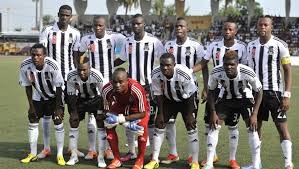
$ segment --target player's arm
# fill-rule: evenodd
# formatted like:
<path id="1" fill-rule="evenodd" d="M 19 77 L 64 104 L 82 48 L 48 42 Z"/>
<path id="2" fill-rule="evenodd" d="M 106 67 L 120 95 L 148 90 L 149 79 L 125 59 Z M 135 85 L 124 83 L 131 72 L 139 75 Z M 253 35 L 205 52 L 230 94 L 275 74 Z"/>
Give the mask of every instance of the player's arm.
<path id="1" fill-rule="evenodd" d="M 210 127 L 214 129 L 216 129 L 217 128 L 219 119 L 217 113 L 216 114 L 215 102 L 216 98 L 215 94 L 215 90 L 218 84 L 217 78 L 216 80 L 213 75 L 213 70 L 212 73 L 209 79 L 208 84 L 208 89 L 209 89 L 207 98 L 208 102 L 207 103 L 210 109 L 211 113 L 210 117 L 208 118 L 212 119 L 210 121 Z"/>
<path id="2" fill-rule="evenodd" d="M 204 103 L 206 101 L 207 97 L 208 84 L 209 74 L 208 65 L 207 65 L 202 69 L 203 85 L 204 87 L 203 88 L 201 96 L 202 102 L 200 103 Z"/>
<path id="3" fill-rule="evenodd" d="M 32 86 L 26 86 L 25 88 L 27 99 L 29 105 L 29 109 L 28 113 L 32 113 L 35 114 L 36 113 L 35 110 L 36 112 L 34 105 L 33 104 L 32 97 L 33 89 L 32 91 Z"/>
<path id="4" fill-rule="evenodd" d="M 73 63 L 76 69 L 78 64 L 78 62 L 77 64 L 79 56 L 81 56 L 79 52 L 80 44 L 80 35 L 81 37 L 80 33 L 77 33 L 77 35 L 75 39 L 74 45 L 72 53 L 73 59 Z"/>
<path id="5" fill-rule="evenodd" d="M 192 69 L 194 73 L 195 73 L 202 70 L 206 67 L 207 67 L 207 62 L 208 64 L 209 60 L 206 60 L 204 57 L 199 63 L 195 64 L 193 68 Z"/>
<path id="6" fill-rule="evenodd" d="M 282 66 L 284 73 L 285 90 L 284 92 L 283 99 L 281 104 L 281 108 L 283 111 L 287 111 L 289 109 L 291 93 L 292 79 L 292 74 L 290 60 L 289 56 L 288 58 L 283 57 L 282 60 Z"/>

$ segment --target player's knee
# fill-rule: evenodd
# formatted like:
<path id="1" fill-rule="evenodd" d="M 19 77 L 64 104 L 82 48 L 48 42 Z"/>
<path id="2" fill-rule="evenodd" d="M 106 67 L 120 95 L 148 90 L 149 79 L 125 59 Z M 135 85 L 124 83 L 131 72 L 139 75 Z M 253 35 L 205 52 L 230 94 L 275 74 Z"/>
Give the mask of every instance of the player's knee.
<path id="1" fill-rule="evenodd" d="M 64 122 L 63 121 L 63 120 L 59 118 L 57 118 L 53 119 L 53 121 L 54 125 L 58 125 Z"/>
<path id="2" fill-rule="evenodd" d="M 156 119 L 155 123 L 155 127 L 159 129 L 164 129 L 166 127 L 166 123 L 164 122 L 165 121 L 160 118 L 159 119 L 159 115 Z"/>
<path id="3" fill-rule="evenodd" d="M 185 125 L 187 130 L 188 131 L 196 129 L 196 123 L 197 123 L 195 119 L 191 120 L 188 120 Z"/>
<path id="4" fill-rule="evenodd" d="M 74 128 L 78 128 L 79 127 L 79 123 L 80 121 L 78 116 L 72 116 L 71 114 L 69 121 L 71 127 Z"/>
<path id="5" fill-rule="evenodd" d="M 38 123 L 39 122 L 39 118 L 36 116 L 32 114 L 28 114 L 28 118 L 30 123 Z"/>

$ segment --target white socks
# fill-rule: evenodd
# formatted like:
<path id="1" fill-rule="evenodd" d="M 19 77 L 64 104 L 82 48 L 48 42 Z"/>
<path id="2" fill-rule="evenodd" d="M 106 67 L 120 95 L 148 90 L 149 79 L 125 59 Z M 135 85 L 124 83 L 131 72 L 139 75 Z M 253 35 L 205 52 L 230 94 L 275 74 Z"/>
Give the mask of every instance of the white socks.
<path id="1" fill-rule="evenodd" d="M 36 123 L 29 123 L 28 128 L 28 133 L 30 148 L 31 154 L 36 155 L 37 155 L 37 142 L 39 133 L 38 126 L 40 124 Z"/>
<path id="2" fill-rule="evenodd" d="M 98 157 L 103 158 L 104 158 L 104 152 L 106 148 L 106 136 L 107 138 L 106 132 L 104 128 L 98 128 Z"/>
<path id="3" fill-rule="evenodd" d="M 215 155 L 216 147 L 218 143 L 218 138 L 219 132 L 221 128 L 221 126 L 219 125 L 215 128 L 217 129 L 210 129 L 207 136 L 207 165 L 212 166 L 213 166 L 213 159 Z"/>
<path id="4" fill-rule="evenodd" d="M 166 129 L 164 128 L 165 129 L 161 129 L 155 128 L 155 132 L 153 136 L 153 143 L 154 141 L 152 156 L 152 160 L 158 161 L 160 150 L 161 146 L 163 142 Z"/>
<path id="5" fill-rule="evenodd" d="M 176 127 L 174 122 L 170 122 L 172 123 L 167 123 L 166 126 L 166 138 L 168 142 L 169 148 L 169 154 L 175 155 L 179 154 L 177 153 L 176 140 Z"/>
<path id="6" fill-rule="evenodd" d="M 198 162 L 199 146 L 199 142 L 198 131 L 196 127 L 194 130 L 191 130 L 187 132 L 188 134 L 188 139 L 189 145 L 188 143 L 189 150 L 189 154 L 193 155 L 192 156 L 193 163 L 194 162 Z"/>
<path id="7" fill-rule="evenodd" d="M 260 163 L 261 163 L 260 151 L 261 145 L 260 147 L 261 142 L 259 138 L 258 133 L 256 131 L 252 132 L 253 131 L 248 131 L 249 142 L 250 150 L 251 150 L 252 162 L 254 168 L 259 168 Z"/>
<path id="8" fill-rule="evenodd" d="M 78 128 L 70 128 L 69 131 L 69 149 L 72 150 L 77 150 L 77 146 L 78 142 L 79 132 Z"/>
<path id="9" fill-rule="evenodd" d="M 281 146 L 285 160 L 285 167 L 292 164 L 292 142 L 289 140 L 284 140 L 281 142 Z"/>
<path id="10" fill-rule="evenodd" d="M 96 131 L 97 127 L 96 124 L 96 120 L 93 114 L 89 114 L 88 117 L 87 127 L 88 139 L 89 147 L 89 151 L 96 151 Z"/>
<path id="11" fill-rule="evenodd" d="M 236 158 L 236 154 L 238 145 L 239 135 L 239 131 L 237 126 L 228 126 L 229 132 L 229 149 L 230 153 L 229 160 L 235 160 Z"/>
<path id="12" fill-rule="evenodd" d="M 50 137 L 51 121 L 51 116 L 45 116 L 42 118 L 43 134 L 43 139 L 44 145 L 44 149 L 50 149 Z"/>
<path id="13" fill-rule="evenodd" d="M 57 147 L 57 155 L 63 155 L 64 138 L 64 130 L 63 123 L 62 123 L 58 125 L 54 125 L 55 130 L 55 134 Z"/>
<path id="14" fill-rule="evenodd" d="M 130 153 L 135 154 L 136 154 L 135 149 L 135 135 L 134 133 L 129 130 L 131 129 L 125 128 L 126 135 L 129 151 Z"/>
<path id="15" fill-rule="evenodd" d="M 209 124 L 205 124 L 205 136 L 207 136 L 209 132 L 210 129 L 210 125 Z M 217 149 L 216 151 L 217 148 L 216 146 L 214 156 L 215 158 L 217 155 Z"/>

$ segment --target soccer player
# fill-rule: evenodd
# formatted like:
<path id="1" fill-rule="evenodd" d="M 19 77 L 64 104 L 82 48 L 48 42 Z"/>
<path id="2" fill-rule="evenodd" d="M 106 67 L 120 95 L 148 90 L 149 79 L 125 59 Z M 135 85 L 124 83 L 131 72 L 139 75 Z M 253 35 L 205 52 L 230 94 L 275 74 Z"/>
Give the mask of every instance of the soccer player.
<path id="1" fill-rule="evenodd" d="M 128 60 L 129 72 L 129 77 L 137 81 L 144 87 L 147 92 L 148 98 L 150 101 L 150 117 L 148 129 L 149 138 L 151 149 L 152 150 L 153 143 L 152 141 L 154 130 L 154 122 L 157 108 L 151 97 L 150 85 L 152 81 L 151 78 L 151 71 L 153 70 L 154 62 L 160 57 L 164 50 L 163 44 L 156 37 L 144 31 L 145 23 L 144 19 L 141 14 L 137 14 L 132 17 L 131 25 L 134 35 L 126 39 L 126 42 L 122 48 L 121 56 L 114 61 L 116 67 Z M 122 159 L 125 161 L 129 159 L 134 157 L 135 151 L 134 137 L 128 132 L 127 134 L 128 136 L 129 153 Z"/>
<path id="2" fill-rule="evenodd" d="M 79 54 L 80 56 L 84 54 L 84 52 L 88 51 L 90 62 L 91 67 L 101 72 L 103 76 L 103 81 L 104 85 L 110 81 L 112 77 L 112 73 L 114 68 L 115 50 L 116 46 L 119 46 L 125 43 L 125 38 L 122 34 L 116 33 L 106 32 L 106 22 L 104 17 L 100 16 L 95 16 L 93 19 L 93 33 L 88 34 L 82 37 L 79 48 Z M 89 149 L 89 153 L 85 157 L 85 159 L 93 159 L 94 155 L 96 155 L 95 147 L 95 143 L 96 133 L 95 135 L 96 126 L 92 123 L 92 119 L 88 121 Z M 106 157 L 109 159 L 113 159 L 113 155 L 109 147 L 106 152 Z M 93 114 L 89 114 L 89 119 L 93 117 Z"/>
<path id="3" fill-rule="evenodd" d="M 163 142 L 166 129 L 166 125 L 170 118 L 176 113 L 181 112 L 187 130 L 188 136 L 188 145 L 191 152 L 192 158 L 191 169 L 199 169 L 198 159 L 199 147 L 197 124 L 196 120 L 193 114 L 196 107 L 195 102 L 195 94 L 198 89 L 195 83 L 193 78 L 192 71 L 186 66 L 175 63 L 175 58 L 173 54 L 168 53 L 164 53 L 160 58 L 160 67 L 156 68 L 152 72 L 152 91 L 159 108 L 159 112 L 157 115 L 155 123 L 155 131 L 153 139 L 154 145 L 152 159 L 149 163 L 144 166 L 145 169 L 153 169 L 159 167 L 159 155 L 161 146 Z"/>
<path id="4" fill-rule="evenodd" d="M 176 39 L 169 41 L 165 43 L 165 48 L 166 52 L 173 54 L 175 58 L 176 63 L 184 65 L 191 69 L 195 66 L 194 65 L 200 62 L 204 56 L 205 53 L 202 45 L 201 45 L 194 39 L 187 36 L 188 28 L 187 21 L 181 17 L 176 20 L 175 29 Z M 168 156 L 166 160 L 162 160 L 161 163 L 168 164 L 179 160 L 179 158 L 176 147 L 176 136 L 175 119 L 177 115 L 176 113 L 166 125 L 166 137 L 169 145 L 170 151 Z M 202 73 L 204 82 L 204 88 L 202 94 L 202 99 L 204 100 L 206 96 L 206 87 L 208 79 L 208 70 L 207 65 Z M 196 105 L 196 109 L 194 109 L 195 118 L 197 117 L 199 98 L 196 91 L 195 97 Z M 187 159 L 188 163 L 191 164 L 192 160 L 190 155 Z M 194 71 L 193 77 L 197 86 L 196 77 Z"/>
<path id="5" fill-rule="evenodd" d="M 261 83 L 253 70 L 249 67 L 239 63 L 238 53 L 233 50 L 228 50 L 223 57 L 223 65 L 221 65 L 214 67 L 209 78 L 208 89 L 209 87 L 208 98 L 208 102 L 211 112 L 210 117 L 210 122 L 211 128 L 208 133 L 207 138 L 207 161 L 203 169 L 214 169 L 213 162 L 214 155 L 218 141 L 218 137 L 221 125 L 226 118 L 231 118 L 231 116 L 235 116 L 236 113 L 241 114 L 246 124 L 252 158 L 252 162 L 255 169 L 259 168 L 260 162 L 260 142 L 257 131 L 257 116 L 263 93 Z M 215 90 L 219 85 L 220 91 L 217 97 Z M 253 91 L 255 91 L 255 96 L 252 95 Z"/>
<path id="6" fill-rule="evenodd" d="M 48 56 L 52 58 L 57 61 L 63 77 L 66 82 L 66 76 L 69 71 L 75 68 L 74 59 L 75 56 L 73 51 L 77 51 L 80 40 L 80 32 L 74 28 L 69 25 L 72 15 L 72 8 L 67 5 L 62 5 L 59 9 L 58 15 L 59 21 L 54 23 L 54 24 L 46 27 L 42 32 L 39 40 L 47 49 Z M 50 122 L 51 116 L 44 116 L 42 121 L 43 127 L 43 135 L 44 147 L 43 151 L 38 154 L 39 159 L 49 156 L 51 154 L 50 145 Z M 66 89 L 64 93 L 66 96 Z M 81 156 L 85 156 L 82 153 Z"/>
<path id="7" fill-rule="evenodd" d="M 39 131 L 38 128 L 39 123 L 39 119 L 46 115 L 47 116 L 52 117 L 54 123 L 55 133 L 57 148 L 57 163 L 60 165 L 65 165 L 65 161 L 63 155 L 64 136 L 63 117 L 64 115 L 63 110 L 62 89 L 64 82 L 62 75 L 57 62 L 51 58 L 46 56 L 46 48 L 41 44 L 36 44 L 32 46 L 31 51 L 31 57 L 26 59 L 21 63 L 20 72 L 19 85 L 26 87 L 26 92 L 27 98 L 29 105 L 28 116 L 29 122 L 28 131 L 30 148 L 31 152 L 27 157 L 21 160 L 22 163 L 28 163 L 32 161 L 36 161 L 38 159 L 37 152 L 37 144 Z"/>
<path id="8" fill-rule="evenodd" d="M 250 64 L 256 73 L 262 83 L 264 92 L 263 97 L 258 116 L 258 126 L 259 136 L 261 137 L 260 130 L 262 126 L 262 121 L 268 121 L 269 111 L 271 112 L 272 119 L 275 124 L 280 137 L 281 146 L 285 161 L 284 167 L 287 169 L 293 169 L 294 167 L 292 161 L 292 143 L 290 134 L 288 130 L 287 119 L 287 114 L 290 104 L 292 80 L 291 66 L 289 50 L 286 43 L 282 40 L 272 35 L 273 22 L 270 16 L 263 16 L 258 19 L 257 26 L 257 31 L 259 35 L 259 38 L 249 43 L 247 48 Z M 281 75 L 281 66 L 284 73 L 283 79 Z"/>
<path id="9" fill-rule="evenodd" d="M 121 167 L 122 163 L 120 157 L 118 145 L 118 137 L 115 128 L 118 124 L 125 126 L 129 130 L 135 133 L 138 137 L 138 154 L 133 169 L 142 169 L 144 160 L 144 155 L 146 150 L 147 134 L 147 128 L 149 117 L 149 103 L 148 103 L 145 89 L 136 81 L 130 78 L 128 78 L 128 74 L 124 68 L 117 68 L 113 73 L 111 81 L 103 87 L 102 97 L 103 97 L 104 108 L 106 112 L 106 116 L 105 123 L 107 135 L 107 140 L 108 140 L 114 156 L 114 158 L 111 163 L 107 168 L 113 168 Z"/>
<path id="10" fill-rule="evenodd" d="M 246 45 L 244 42 L 235 39 L 237 31 L 237 24 L 231 21 L 226 21 L 223 26 L 222 34 L 222 38 L 217 39 L 211 43 L 208 47 L 207 51 L 202 61 L 207 63 L 211 59 L 212 59 L 214 67 L 223 64 L 223 57 L 226 51 L 231 50 L 235 50 L 238 55 L 239 62 L 246 65 L 248 64 L 247 58 Z M 235 115 L 230 118 L 225 119 L 225 123 L 228 127 L 229 135 L 229 164 L 232 169 L 240 169 L 240 167 L 236 160 L 236 155 L 238 144 L 239 136 L 238 125 L 237 125 L 240 113 L 236 113 Z M 209 124 L 210 116 L 211 111 L 210 110 L 206 103 L 205 117 L 204 118 L 206 126 L 206 136 L 210 128 Z M 214 163 L 218 162 L 219 159 L 215 151 Z M 204 166 L 206 162 L 204 159 L 200 165 Z M 215 89 L 216 95 L 217 95 L 220 89 Z"/>

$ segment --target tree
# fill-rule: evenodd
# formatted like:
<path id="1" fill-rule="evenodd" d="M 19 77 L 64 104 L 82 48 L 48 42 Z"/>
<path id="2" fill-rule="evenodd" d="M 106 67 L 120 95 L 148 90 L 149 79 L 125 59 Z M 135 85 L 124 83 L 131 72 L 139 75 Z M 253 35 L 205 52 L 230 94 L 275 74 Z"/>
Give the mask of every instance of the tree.
<path id="1" fill-rule="evenodd" d="M 247 16 L 248 14 L 247 4 L 247 0 L 236 0 L 236 3 L 234 5 L 230 6 L 222 7 L 219 12 L 219 16 L 229 16 L 233 17 L 240 16 Z M 260 3 L 256 2 L 255 3 L 255 7 L 254 12 L 255 16 L 259 16 L 263 15 L 263 9 L 260 5 Z"/>
<path id="2" fill-rule="evenodd" d="M 54 22 L 54 17 L 50 15 L 44 15 L 43 18 L 43 25 L 49 25 Z"/>
<path id="3" fill-rule="evenodd" d="M 137 8 L 139 5 L 139 0 L 120 0 L 120 4 L 125 7 L 125 15 L 127 15 L 128 11 L 130 11 L 134 5 L 134 8 Z"/>
<path id="4" fill-rule="evenodd" d="M 165 6 L 164 2 L 166 1 L 164 0 L 155 0 L 154 4 L 153 5 L 153 9 L 152 14 L 162 16 L 164 15 L 169 16 L 173 16 L 177 15 L 176 13 L 176 9 L 175 4 L 170 4 Z M 190 8 L 188 6 L 188 8 L 184 10 L 184 15 L 187 15 Z"/>

